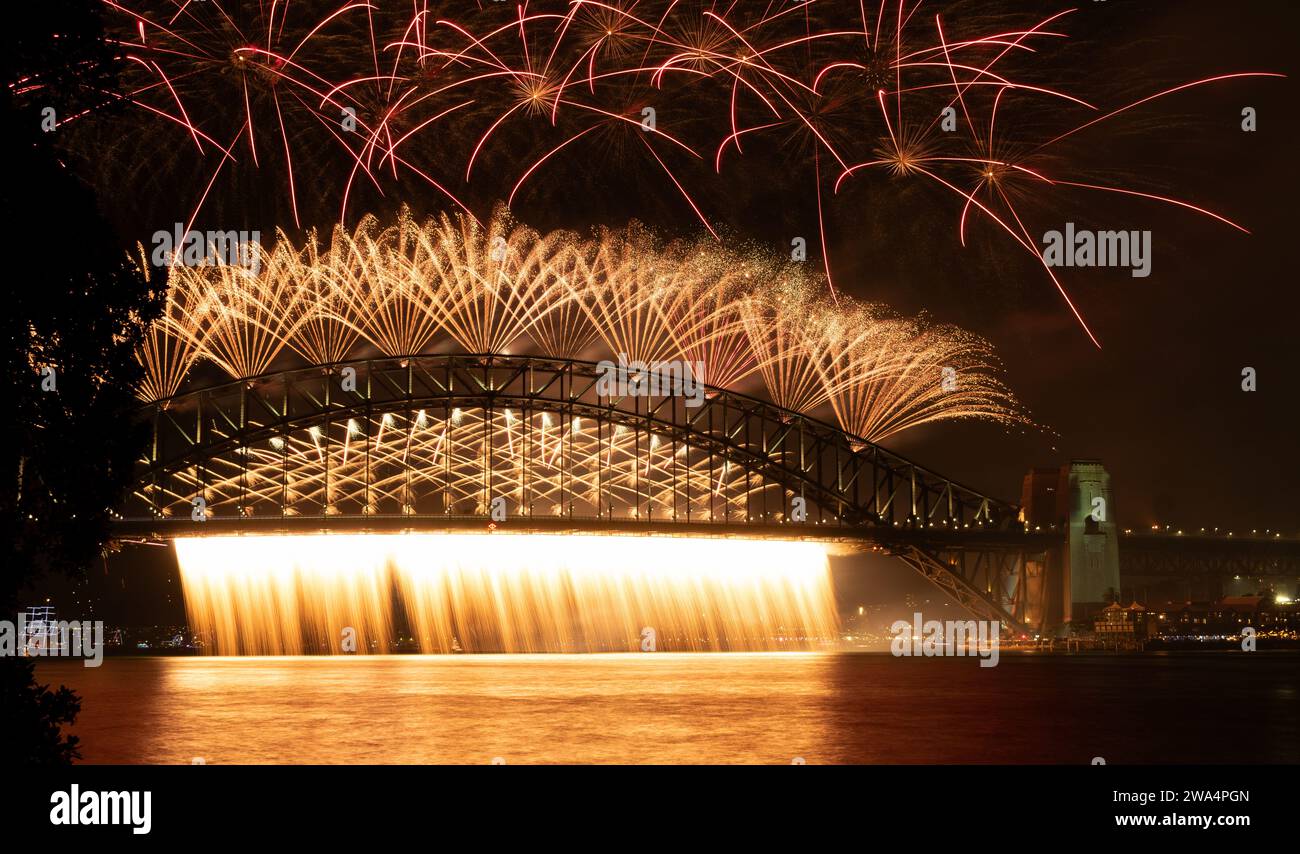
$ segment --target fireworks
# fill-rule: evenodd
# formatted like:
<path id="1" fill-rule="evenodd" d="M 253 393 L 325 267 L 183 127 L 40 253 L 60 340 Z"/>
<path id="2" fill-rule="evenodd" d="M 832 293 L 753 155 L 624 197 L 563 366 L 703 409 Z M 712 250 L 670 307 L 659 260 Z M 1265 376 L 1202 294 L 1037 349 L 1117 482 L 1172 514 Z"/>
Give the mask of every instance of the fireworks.
<path id="1" fill-rule="evenodd" d="M 104 0 L 107 22 L 126 68 L 127 113 L 70 116 L 71 148 L 93 151 L 98 162 L 129 170 L 126 181 L 199 176 L 184 200 L 189 223 L 204 210 L 223 216 L 273 215 L 276 225 L 347 222 L 349 210 L 430 195 L 466 211 L 529 193 L 599 196 L 617 176 L 620 189 L 657 181 L 653 192 L 638 194 L 644 204 L 676 203 L 710 230 L 723 207 L 718 173 L 746 170 L 752 150 L 784 149 L 796 163 L 786 190 L 815 198 L 824 260 L 826 219 L 857 213 L 836 195 L 870 180 L 872 204 L 888 203 L 884 188 L 922 183 L 939 189 L 952 203 L 936 211 L 952 222 L 963 245 L 974 220 L 986 220 L 1014 248 L 1039 256 L 1029 212 L 1060 206 L 1066 193 L 1101 192 L 1166 203 L 1241 227 L 1197 204 L 1092 177 L 1061 144 L 1174 93 L 1257 73 L 1223 74 L 1170 86 L 1127 103 L 1105 105 L 1055 80 L 1067 69 L 1050 59 L 1067 40 L 1073 9 L 1039 17 L 958 3 L 931 10 L 920 1 L 721 3 L 664 0 L 495 3 L 327 4 L 154 0 Z M 484 292 L 471 288 L 453 311 L 475 315 L 474 348 L 501 343 L 517 320 L 510 304 L 483 303 Z M 1043 267 L 1084 329 L 1088 328 L 1055 270 Z M 40 79 L 25 82 L 22 95 L 39 98 Z M 770 170 L 749 180 L 770 181 Z"/>
<path id="2" fill-rule="evenodd" d="M 617 537 L 531 535 L 526 537 L 444 534 L 387 536 L 213 537 L 177 539 L 176 545 L 191 626 L 212 641 L 217 653 L 273 655 L 334 652 L 349 627 L 365 639 L 356 652 L 388 652 L 394 640 L 394 601 L 398 602 L 421 652 L 587 652 L 652 650 L 814 650 L 835 636 L 836 623 L 825 547 L 821 544 L 764 540 L 652 538 L 630 542 Z"/>
<path id="3" fill-rule="evenodd" d="M 325 252 L 313 237 L 299 250 L 283 234 L 255 268 L 226 265 L 172 267 L 167 310 L 151 331 L 140 357 L 148 377 L 141 396 L 156 401 L 174 394 L 196 358 L 204 358 L 239 380 L 261 375 L 286 348 L 315 365 L 335 365 L 364 343 L 390 357 L 414 356 L 448 344 L 477 355 L 532 350 L 544 356 L 704 364 L 706 383 L 732 389 L 758 374 L 770 398 L 783 408 L 810 413 L 829 403 L 845 431 L 873 442 L 925 421 L 961 418 L 1024 422 L 1017 403 L 999 379 L 989 345 L 961 330 L 896 317 L 882 306 L 826 299 L 818 282 L 795 266 L 702 243 L 663 245 L 642 228 L 600 232 L 587 240 L 565 232 L 543 235 L 518 225 L 502 210 L 485 227 L 466 216 L 443 215 L 420 224 L 405 212 L 387 229 L 369 216 L 350 234 L 337 227 Z"/>
<path id="4" fill-rule="evenodd" d="M 794 412 L 772 414 L 782 430 L 801 413 L 831 412 L 857 449 L 924 422 L 964 418 L 1029 423 L 999 377 L 988 345 L 967 333 L 842 297 L 837 303 L 803 266 L 704 242 L 664 243 L 645 228 L 540 234 L 517 223 L 502 209 L 485 225 L 463 214 L 417 220 L 404 211 L 390 226 L 373 217 L 297 246 L 283 234 L 250 265 L 172 266 L 167 311 L 151 330 L 139 357 L 148 374 L 141 396 L 175 408 L 165 417 L 174 424 L 202 417 L 203 395 L 167 400 L 159 392 L 185 392 L 185 374 L 223 372 L 252 386 L 269 370 L 304 368 L 324 394 L 303 390 L 305 400 L 328 400 L 339 362 L 379 353 L 423 376 L 418 356 L 456 348 L 478 355 L 532 352 L 545 357 L 703 364 L 706 382 L 761 393 Z M 191 518 L 196 495 L 213 519 L 485 519 L 502 503 L 509 518 L 784 524 L 793 521 L 788 487 L 650 419 L 608 420 L 546 398 L 440 401 L 416 395 L 401 406 L 285 425 L 274 433 L 243 437 L 197 460 L 184 460 L 136 484 L 135 498 L 159 518 Z M 333 537 L 307 544 L 275 537 L 244 541 L 261 556 L 247 561 L 210 538 L 180 547 L 191 620 L 216 636 L 222 652 L 295 653 L 320 649 L 346 613 L 385 649 L 396 589 L 422 651 L 467 649 L 552 650 L 633 648 L 649 612 L 676 649 L 724 649 L 804 646 L 829 635 L 833 622 L 824 555 L 811 554 L 796 572 L 761 543 L 737 575 L 726 561 L 661 555 L 616 577 L 608 574 L 608 550 L 578 555 L 568 546 L 539 551 L 535 543 L 483 562 L 427 560 L 400 543 L 364 557 Z M 779 446 L 770 453 L 794 466 L 803 446 Z M 209 402 L 210 430 L 223 434 L 219 405 Z M 478 540 L 445 543 L 483 554 Z"/>

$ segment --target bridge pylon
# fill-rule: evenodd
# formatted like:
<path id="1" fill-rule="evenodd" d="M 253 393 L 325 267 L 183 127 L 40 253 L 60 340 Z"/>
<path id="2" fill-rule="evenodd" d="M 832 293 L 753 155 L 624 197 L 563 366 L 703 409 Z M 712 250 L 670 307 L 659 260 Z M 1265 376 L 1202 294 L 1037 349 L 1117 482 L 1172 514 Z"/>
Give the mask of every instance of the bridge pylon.
<path id="1" fill-rule="evenodd" d="M 1047 627 L 1064 626 L 1067 622 L 1086 620 L 1120 590 L 1118 539 L 1119 529 L 1114 517 L 1114 505 L 1109 473 L 1099 460 L 1078 459 L 1058 468 L 1034 468 L 1024 478 L 1021 503 L 1023 520 L 1032 527 L 1056 526 L 1066 533 L 1064 540 L 1044 553 L 1041 560 L 1030 561 L 1026 574 L 1028 587 L 1027 608 L 1031 621 Z"/>

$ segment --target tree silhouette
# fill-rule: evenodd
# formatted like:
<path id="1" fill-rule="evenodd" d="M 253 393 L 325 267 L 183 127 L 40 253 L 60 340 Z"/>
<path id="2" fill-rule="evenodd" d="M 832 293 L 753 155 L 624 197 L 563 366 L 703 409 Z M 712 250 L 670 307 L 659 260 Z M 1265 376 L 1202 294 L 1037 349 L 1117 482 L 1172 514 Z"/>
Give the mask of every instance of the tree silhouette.
<path id="1" fill-rule="evenodd" d="M 0 609 L 7 618 L 18 608 L 18 590 L 49 572 L 83 573 L 108 539 L 110 511 L 129 484 L 133 462 L 143 447 L 147 428 L 131 416 L 136 407 L 133 389 L 141 371 L 132 354 L 159 299 L 135 268 L 104 218 L 93 193 L 65 168 L 57 149 L 58 123 L 87 109 L 111 108 L 117 67 L 112 46 L 105 42 L 96 4 L 90 0 L 45 0 L 6 23 L 7 50 L 0 53 L 3 90 L 0 94 L 0 149 L 8 173 L 0 185 L 0 209 L 8 256 L 6 304 L 0 315 L 6 387 L 2 396 L 10 439 L 0 445 L 0 544 L 4 582 L 0 590 Z M 60 725 L 72 722 L 81 705 L 66 687 L 54 692 L 36 684 L 32 662 L 0 658 L 5 726 L 0 728 L 0 756 L 20 762 L 66 762 L 77 756 L 76 740 L 60 736 Z"/>
<path id="2" fill-rule="evenodd" d="M 6 659 L 0 671 L 0 719 L 5 720 L 5 728 L 14 731 L 3 738 L 0 756 L 7 767 L 21 765 L 67 763 L 80 757 L 79 740 L 76 736 L 64 736 L 61 725 L 71 724 L 80 710 L 81 701 L 73 691 L 61 685 L 56 691 L 37 683 L 34 672 L 35 660 L 30 658 Z"/>

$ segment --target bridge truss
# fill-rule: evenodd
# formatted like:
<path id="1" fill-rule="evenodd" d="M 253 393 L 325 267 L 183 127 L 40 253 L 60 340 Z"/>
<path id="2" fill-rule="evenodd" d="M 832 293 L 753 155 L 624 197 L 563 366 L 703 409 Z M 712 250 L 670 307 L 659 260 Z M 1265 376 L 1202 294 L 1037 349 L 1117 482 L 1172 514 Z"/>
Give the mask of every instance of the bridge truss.
<path id="1" fill-rule="evenodd" d="M 1016 507 L 985 496 L 823 422 L 735 392 L 713 388 L 697 407 L 680 395 L 649 396 L 605 394 L 596 363 L 529 356 L 433 355 L 359 361 L 287 371 L 198 390 L 149 405 L 154 437 L 133 492 L 116 525 L 121 537 L 168 537 L 220 532 L 433 530 L 487 524 L 494 516 L 510 529 L 801 537 L 846 542 L 896 555 L 981 618 L 999 620 L 1013 631 L 1026 631 L 1028 564 L 1060 538 L 1027 532 Z"/>

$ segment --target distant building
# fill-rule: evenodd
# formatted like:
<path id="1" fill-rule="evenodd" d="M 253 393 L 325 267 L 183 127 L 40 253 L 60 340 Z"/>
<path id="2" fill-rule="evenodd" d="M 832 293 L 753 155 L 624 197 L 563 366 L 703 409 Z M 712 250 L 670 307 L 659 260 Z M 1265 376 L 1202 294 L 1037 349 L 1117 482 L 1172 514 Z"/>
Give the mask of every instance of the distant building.
<path id="1" fill-rule="evenodd" d="M 1094 622 L 1094 630 L 1099 640 L 1120 643 L 1144 641 L 1155 634 L 1154 621 L 1146 608 L 1134 601 L 1127 608 L 1115 602 L 1104 608 L 1101 614 Z"/>
<path id="2" fill-rule="evenodd" d="M 1245 596 L 1227 596 L 1219 601 L 1215 610 L 1216 615 L 1221 619 L 1230 619 L 1235 616 L 1239 618 L 1252 617 L 1262 612 L 1267 614 L 1273 598 L 1265 595 L 1247 595 Z"/>
<path id="3" fill-rule="evenodd" d="M 1300 630 L 1300 608 L 1289 599 L 1266 594 L 1229 596 L 1213 602 L 1199 602 L 1167 603 L 1157 614 L 1160 634 L 1167 637 L 1234 637 L 1246 627 L 1252 627 L 1263 636 L 1281 637 L 1294 639 Z"/>

